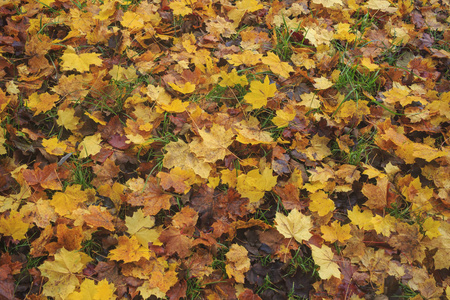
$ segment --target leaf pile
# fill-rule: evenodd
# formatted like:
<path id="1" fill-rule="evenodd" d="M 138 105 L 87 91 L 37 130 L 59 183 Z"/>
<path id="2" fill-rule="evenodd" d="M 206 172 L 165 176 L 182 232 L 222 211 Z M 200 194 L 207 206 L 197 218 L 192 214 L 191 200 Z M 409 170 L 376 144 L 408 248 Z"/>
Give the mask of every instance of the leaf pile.
<path id="1" fill-rule="evenodd" d="M 373 0 L 300 0 L 292 1 L 224 0 L 92 1 L 44 0 L 40 1 L 0 0 L 0 280 L 0 299 L 125 299 L 157 298 L 180 299 L 358 299 L 374 297 L 408 297 L 432 299 L 450 297 L 450 70 L 449 1 Z"/>

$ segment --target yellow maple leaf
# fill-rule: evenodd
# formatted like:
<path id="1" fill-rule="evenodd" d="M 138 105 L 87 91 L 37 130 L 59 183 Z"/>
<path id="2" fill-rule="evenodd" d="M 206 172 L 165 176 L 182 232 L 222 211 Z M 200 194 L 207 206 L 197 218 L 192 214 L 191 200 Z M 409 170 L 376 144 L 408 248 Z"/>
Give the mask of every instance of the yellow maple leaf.
<path id="1" fill-rule="evenodd" d="M 122 260 L 126 263 L 139 261 L 141 258 L 150 259 L 150 254 L 149 250 L 139 244 L 137 237 L 133 236 L 130 239 L 126 236 L 119 236 L 119 244 L 116 249 L 111 250 L 108 256 L 109 259 L 118 261 Z"/>
<path id="2" fill-rule="evenodd" d="M 425 230 L 425 234 L 431 239 L 435 238 L 441 235 L 439 229 L 441 222 L 439 221 L 435 221 L 430 217 L 426 219 L 422 225 L 423 229 Z"/>
<path id="3" fill-rule="evenodd" d="M 397 221 L 394 217 L 390 215 L 386 215 L 383 217 L 379 215 L 375 215 L 371 220 L 371 224 L 373 225 L 373 229 L 379 234 L 381 234 L 387 237 L 388 237 L 392 234 L 390 233 L 396 231 L 395 224 L 396 226 Z"/>
<path id="4" fill-rule="evenodd" d="M 375 228 L 372 222 L 373 215 L 371 211 L 370 210 L 366 210 L 362 211 L 359 207 L 355 205 L 352 211 L 348 210 L 348 216 L 352 223 L 355 225 L 359 226 L 359 228 L 367 230 L 371 230 Z"/>
<path id="5" fill-rule="evenodd" d="M 399 9 L 395 7 L 390 7 L 391 4 L 392 3 L 387 0 L 370 0 L 366 2 L 366 7 L 373 10 L 379 10 L 383 12 L 392 13 L 396 12 Z"/>
<path id="6" fill-rule="evenodd" d="M 272 176 L 272 169 L 266 167 L 262 173 L 257 169 L 252 170 L 246 174 L 242 174 L 238 176 L 237 181 L 237 190 L 242 196 L 249 199 L 250 203 L 258 201 L 264 197 L 265 191 L 270 191 L 276 185 L 277 181 L 277 176 Z"/>
<path id="7" fill-rule="evenodd" d="M 22 214 L 16 211 L 11 211 L 9 216 L 4 218 L 0 218 L 0 233 L 6 236 L 10 236 L 16 240 L 21 240 L 26 238 L 26 233 L 29 227 L 29 224 L 24 222 L 22 219 L 23 218 Z"/>
<path id="8" fill-rule="evenodd" d="M 102 5 L 99 6 L 100 10 L 97 15 L 94 16 L 94 19 L 99 19 L 97 20 L 103 21 L 107 20 L 109 17 L 113 15 L 116 10 L 116 3 L 118 3 L 114 0 L 105 0 Z"/>
<path id="9" fill-rule="evenodd" d="M 360 62 L 361 66 L 366 67 L 370 72 L 380 69 L 380 66 L 371 62 L 373 61 L 368 57 L 363 57 Z"/>
<path id="10" fill-rule="evenodd" d="M 57 124 L 64 127 L 69 130 L 73 131 L 77 129 L 80 124 L 79 123 L 80 118 L 75 116 L 75 110 L 72 108 L 67 108 L 65 109 L 59 109 L 57 113 L 58 115 Z"/>
<path id="11" fill-rule="evenodd" d="M 85 137 L 81 143 L 79 144 L 78 149 L 80 152 L 79 158 L 83 158 L 87 157 L 91 155 L 95 155 L 99 153 L 102 147 L 100 146 L 101 138 L 101 134 L 99 133 L 93 134 L 95 135 Z"/>
<path id="12" fill-rule="evenodd" d="M 169 4 L 169 7 L 173 10 L 173 14 L 175 15 L 179 15 L 184 16 L 192 13 L 192 9 L 189 6 L 190 3 L 193 3 L 193 1 L 190 1 L 183 0 L 179 1 L 174 1 Z"/>
<path id="13" fill-rule="evenodd" d="M 57 192 L 54 194 L 50 203 L 55 209 L 56 213 L 57 213 L 61 216 L 65 216 L 69 215 L 78 208 L 78 204 L 82 203 L 87 201 L 88 196 L 86 192 L 81 190 L 81 185 L 77 184 L 68 186 L 64 192 Z"/>
<path id="14" fill-rule="evenodd" d="M 137 13 L 127 10 L 122 17 L 122 21 L 120 22 L 122 26 L 127 28 L 133 31 L 141 30 L 144 26 L 144 19 Z"/>
<path id="15" fill-rule="evenodd" d="M 269 52 L 267 56 L 262 58 L 261 60 L 264 64 L 268 65 L 270 69 L 273 73 L 281 76 L 285 78 L 289 78 L 289 72 L 294 72 L 294 69 L 286 62 L 282 62 L 278 56 L 272 52 Z"/>
<path id="16" fill-rule="evenodd" d="M 43 139 L 42 144 L 47 152 L 50 154 L 59 156 L 64 154 L 67 148 L 67 145 L 63 142 L 58 142 L 58 138 L 56 137 L 52 137 L 54 138 L 47 139 Z"/>
<path id="17" fill-rule="evenodd" d="M 118 65 L 113 65 L 112 69 L 109 71 L 109 75 L 111 75 L 112 79 L 119 81 L 129 80 L 130 81 L 136 80 L 138 77 L 137 73 L 136 75 L 137 70 L 132 66 L 125 68 Z"/>
<path id="18" fill-rule="evenodd" d="M 258 64 L 263 56 L 263 55 L 249 50 L 245 50 L 243 53 L 237 54 L 229 54 L 224 56 L 228 61 L 228 62 L 234 66 L 239 66 L 243 64 L 245 65 L 252 66 Z"/>
<path id="19" fill-rule="evenodd" d="M 278 110 L 276 111 L 276 115 L 272 120 L 272 121 L 278 128 L 282 128 L 288 126 L 290 121 L 294 120 L 296 113 L 293 107 L 291 106 L 287 106 L 282 110 Z"/>
<path id="20" fill-rule="evenodd" d="M 43 112 L 46 112 L 53 108 L 55 105 L 59 100 L 59 95 L 55 94 L 51 95 L 48 93 L 39 94 L 36 92 L 32 94 L 31 94 L 28 99 L 27 106 L 34 111 L 35 116 Z"/>
<path id="21" fill-rule="evenodd" d="M 160 104 L 159 107 L 164 111 L 172 113 L 180 113 L 186 111 L 186 109 L 189 105 L 189 102 L 184 102 L 179 99 L 174 99 L 168 104 Z M 159 111 L 157 110 L 157 112 L 161 112 Z"/>
<path id="22" fill-rule="evenodd" d="M 186 83 L 180 86 L 175 84 L 176 83 L 168 83 L 173 89 L 181 93 L 186 94 L 192 93 L 195 89 L 196 85 L 189 82 L 186 82 Z"/>
<path id="23" fill-rule="evenodd" d="M 248 120 L 243 120 L 239 123 L 233 124 L 234 129 L 238 132 L 236 139 L 239 142 L 243 144 L 269 144 L 274 143 L 273 139 L 271 136 L 270 132 L 260 130 L 260 123 L 256 117 L 250 116 Z"/>
<path id="24" fill-rule="evenodd" d="M 78 55 L 72 47 L 70 45 L 61 57 L 62 63 L 61 61 L 61 66 L 62 70 L 70 71 L 74 69 L 80 72 L 84 72 L 89 71 L 89 67 L 91 64 L 97 66 L 101 66 L 103 62 L 101 58 L 98 57 L 102 54 L 92 53 L 85 53 Z"/>
<path id="25" fill-rule="evenodd" d="M 312 0 L 312 2 L 316 4 L 320 4 L 327 8 L 336 8 L 334 9 L 340 8 L 344 5 L 342 0 Z"/>
<path id="26" fill-rule="evenodd" d="M 320 107 L 322 103 L 321 98 L 320 96 L 315 94 L 316 93 L 310 92 L 312 93 L 305 93 L 300 96 L 300 97 L 302 100 L 298 105 L 307 107 L 311 109 L 316 109 Z"/>
<path id="27" fill-rule="evenodd" d="M 211 170 L 211 166 L 207 163 L 202 161 L 194 155 L 190 149 L 189 145 L 180 139 L 176 142 L 171 142 L 164 147 L 167 152 L 164 156 L 163 162 L 163 166 L 169 169 L 173 167 L 177 166 L 185 170 L 192 169 L 195 173 L 203 178 L 208 178 Z"/>
<path id="28" fill-rule="evenodd" d="M 145 216 L 141 208 L 134 213 L 132 217 L 128 217 L 128 215 L 125 219 L 125 223 L 128 229 L 128 233 L 132 235 L 136 234 L 136 233 L 142 229 L 147 228 L 152 228 L 155 224 L 155 218 L 152 216 Z"/>
<path id="29" fill-rule="evenodd" d="M 229 153 L 228 146 L 230 146 L 233 141 L 234 135 L 230 129 L 226 130 L 224 127 L 214 123 L 208 132 L 206 129 L 200 129 L 199 133 L 201 137 L 201 140 L 197 138 L 192 141 L 189 146 L 192 153 L 194 153 L 197 157 L 203 161 L 213 163 L 218 160 L 222 160 Z"/>
<path id="30" fill-rule="evenodd" d="M 0 127 L 0 155 L 8 153 L 7 152 L 7 151 L 4 145 L 4 144 L 6 141 L 6 140 L 3 128 Z"/>
<path id="31" fill-rule="evenodd" d="M 247 93 L 244 97 L 245 100 L 252 105 L 254 109 L 260 108 L 266 105 L 269 97 L 273 97 L 277 90 L 275 83 L 270 84 L 269 76 L 266 76 L 263 83 L 255 80 L 250 83 L 250 93 Z"/>
<path id="32" fill-rule="evenodd" d="M 333 276 L 340 279 L 341 273 L 338 265 L 334 260 L 334 254 L 329 246 L 324 245 L 320 248 L 311 244 L 312 256 L 314 261 L 320 268 L 318 272 L 321 279 L 325 280 L 329 279 Z"/>
<path id="33" fill-rule="evenodd" d="M 237 176 L 240 174 L 237 174 L 236 170 L 232 170 L 232 171 L 228 169 L 225 169 L 220 171 L 221 175 L 220 177 L 222 184 L 228 184 L 229 187 L 235 188 L 237 183 Z"/>
<path id="34" fill-rule="evenodd" d="M 305 152 L 308 158 L 313 161 L 320 161 L 324 159 L 326 157 L 332 154 L 330 149 L 329 149 L 327 145 L 330 140 L 329 138 L 325 137 L 326 136 L 321 137 L 317 134 L 310 140 L 311 146 L 307 148 Z"/>
<path id="35" fill-rule="evenodd" d="M 324 240 L 329 241 L 327 242 L 333 243 L 336 241 L 343 243 L 347 240 L 351 238 L 352 236 L 350 233 L 351 229 L 350 224 L 345 224 L 342 227 L 336 219 L 334 222 L 329 225 L 323 225 L 320 227 Z"/>
<path id="36" fill-rule="evenodd" d="M 349 23 L 340 23 L 336 25 L 335 24 L 336 31 L 334 34 L 334 39 L 345 40 L 343 41 L 351 42 L 355 41 L 356 37 L 356 35 L 355 34 L 350 32 L 351 28 Z"/>
<path id="37" fill-rule="evenodd" d="M 114 284 L 108 282 L 106 278 L 96 283 L 93 279 L 85 278 L 81 284 L 79 292 L 75 291 L 68 295 L 67 300 L 76 300 L 80 299 L 87 300 L 111 300 L 116 299 L 116 295 L 115 297 L 114 294 L 115 289 Z"/>
<path id="38" fill-rule="evenodd" d="M 275 219 L 276 224 L 275 227 L 285 238 L 294 238 L 297 242 L 302 243 L 303 240 L 307 241 L 313 236 L 309 231 L 312 227 L 311 217 L 304 215 L 296 209 L 293 209 L 287 217 L 277 211 Z"/>
<path id="39" fill-rule="evenodd" d="M 318 213 L 319 216 L 324 216 L 328 214 L 330 212 L 334 211 L 335 207 L 334 203 L 328 196 L 324 191 L 320 190 L 310 195 L 311 202 L 309 206 L 310 210 Z"/>
<path id="40" fill-rule="evenodd" d="M 219 81 L 219 86 L 224 87 L 233 87 L 238 84 L 242 86 L 244 86 L 248 85 L 248 81 L 245 75 L 243 75 L 239 76 L 235 68 L 230 73 L 224 72 L 226 71 L 221 71 L 221 75 L 222 79 L 220 83 Z"/>
<path id="41" fill-rule="evenodd" d="M 62 247 L 54 256 L 54 261 L 46 260 L 42 265 L 38 267 L 41 272 L 41 275 L 49 278 L 48 282 L 44 284 L 43 295 L 56 298 L 57 299 L 66 299 L 68 295 L 72 293 L 79 284 L 79 281 L 76 274 L 81 272 L 92 259 L 85 253 L 78 251 L 69 251 Z"/>
<path id="42" fill-rule="evenodd" d="M 230 248 L 229 252 L 226 255 L 227 260 L 226 267 L 226 272 L 229 277 L 233 277 L 237 283 L 245 283 L 245 274 L 250 268 L 250 260 L 248 256 L 248 251 L 244 247 L 237 244 L 233 244 Z"/>
<path id="43" fill-rule="evenodd" d="M 314 79 L 315 83 L 313 85 L 316 89 L 320 90 L 324 90 L 330 88 L 334 83 L 328 79 L 322 76 L 322 77 Z"/>

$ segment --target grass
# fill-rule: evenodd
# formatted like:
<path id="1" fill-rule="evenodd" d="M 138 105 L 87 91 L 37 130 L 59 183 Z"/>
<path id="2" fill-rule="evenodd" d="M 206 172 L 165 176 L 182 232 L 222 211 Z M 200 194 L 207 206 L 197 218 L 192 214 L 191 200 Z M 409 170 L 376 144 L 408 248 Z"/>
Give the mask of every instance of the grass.
<path id="1" fill-rule="evenodd" d="M 193 277 L 191 278 L 186 279 L 187 284 L 186 295 L 186 299 L 192 300 L 197 299 L 199 299 L 203 289 L 201 282 L 197 279 Z"/>
<path id="2" fill-rule="evenodd" d="M 226 245 L 218 243 L 218 244 L 220 247 L 217 251 L 217 255 L 215 256 L 211 266 L 212 268 L 217 270 L 221 270 L 223 274 L 226 274 L 226 254 L 229 250 L 229 246 L 228 248 Z"/>
<path id="3" fill-rule="evenodd" d="M 261 294 L 265 291 L 267 290 L 271 290 L 277 292 L 278 292 L 278 290 L 276 286 L 272 283 L 269 275 L 266 275 L 265 277 L 262 285 L 258 287 L 257 291 L 256 289 L 256 294 Z"/>
<path id="4" fill-rule="evenodd" d="M 71 172 L 70 179 L 64 182 L 64 190 L 68 185 L 77 184 L 81 185 L 82 189 L 87 189 L 93 187 L 91 183 L 94 177 L 94 175 L 91 166 L 92 160 L 88 159 L 83 160 L 72 156 L 70 158 L 70 170 Z"/>
<path id="5" fill-rule="evenodd" d="M 93 238 L 89 240 L 87 240 L 82 242 L 82 246 L 81 251 L 87 254 L 97 262 L 96 255 L 97 257 L 102 250 L 102 248 L 101 244 L 94 239 Z"/>
<path id="6" fill-rule="evenodd" d="M 289 28 L 289 26 L 286 22 L 286 20 L 283 16 L 283 22 L 282 26 L 273 28 L 274 33 L 277 42 L 275 47 L 273 50 L 280 58 L 282 60 L 286 61 L 290 59 L 294 51 L 293 48 L 297 47 L 300 48 L 311 47 L 304 44 L 305 40 L 305 36 L 302 32 L 301 33 L 302 29 L 299 24 L 297 28 L 293 29 Z M 301 41 L 299 40 L 301 37 Z"/>
<path id="7" fill-rule="evenodd" d="M 352 100 L 358 103 L 359 100 L 368 98 L 364 94 L 364 92 L 373 95 L 380 90 L 381 87 L 378 80 L 379 78 L 379 71 L 372 72 L 362 71 L 359 65 L 350 60 L 344 64 L 342 59 L 338 65 L 338 69 L 340 72 L 339 77 L 334 86 L 339 91 L 345 96 L 333 114 L 334 117 L 344 102 L 347 101 Z"/>
<path id="8" fill-rule="evenodd" d="M 311 271 L 312 275 L 311 276 L 317 279 L 319 278 L 318 271 L 317 272 L 318 267 L 315 265 L 314 261 L 311 256 L 306 256 L 302 251 L 300 246 L 295 252 L 295 253 L 292 258 L 289 262 L 285 277 L 286 276 L 293 276 L 296 272 L 300 271 L 304 273 L 310 273 Z"/>
<path id="9" fill-rule="evenodd" d="M 347 152 L 339 148 L 338 144 L 334 143 L 331 149 L 332 153 L 336 156 L 338 160 L 344 163 L 353 165 L 358 166 L 362 162 L 367 163 L 365 164 L 370 164 L 370 154 L 374 149 L 378 148 L 374 142 L 375 131 L 372 131 L 361 136 L 357 139 L 354 146 Z"/>
<path id="10" fill-rule="evenodd" d="M 420 295 L 420 293 L 416 292 L 409 287 L 408 285 L 404 284 L 401 282 L 399 282 L 400 287 L 402 291 L 403 295 L 399 296 L 392 296 L 394 297 L 402 299 L 408 299 L 416 297 L 418 295 Z"/>

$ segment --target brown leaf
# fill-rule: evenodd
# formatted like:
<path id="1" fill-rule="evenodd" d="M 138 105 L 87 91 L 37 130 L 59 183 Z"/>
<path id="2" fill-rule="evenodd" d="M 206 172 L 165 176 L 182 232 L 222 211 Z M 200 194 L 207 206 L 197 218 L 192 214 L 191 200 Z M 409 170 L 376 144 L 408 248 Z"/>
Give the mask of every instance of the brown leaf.
<path id="1" fill-rule="evenodd" d="M 300 201 L 300 195 L 298 187 L 296 186 L 292 183 L 287 183 L 284 187 L 276 186 L 274 188 L 274 192 L 280 197 L 284 207 L 288 210 L 296 209 L 300 211 L 304 210 L 307 206 L 308 203 L 305 201 Z"/>
<path id="2" fill-rule="evenodd" d="M 144 206 L 143 210 L 145 215 L 149 216 L 153 216 L 157 214 L 161 209 L 169 210 L 171 205 L 170 200 L 173 197 L 169 194 L 166 194 L 159 186 L 155 177 L 149 177 L 144 191 L 137 191 L 127 195 L 127 202 L 133 206 Z"/>
<path id="3" fill-rule="evenodd" d="M 87 225 L 92 226 L 90 227 L 94 228 L 102 227 L 110 231 L 114 231 L 115 227 L 113 222 L 114 218 L 107 210 L 101 210 L 99 206 L 97 206 L 91 205 L 88 210 L 89 210 L 90 214 L 82 216 Z"/>
<path id="4" fill-rule="evenodd" d="M 165 244 L 166 244 L 166 250 L 169 255 L 178 254 L 180 258 L 186 257 L 190 254 L 191 250 L 192 244 L 193 239 L 181 233 L 181 231 L 175 228 L 171 227 L 164 231 L 163 231 L 159 237 L 159 240 Z"/>
<path id="5" fill-rule="evenodd" d="M 33 170 L 26 169 L 22 171 L 23 176 L 29 185 L 33 187 L 38 190 L 41 189 L 62 190 L 62 185 L 59 178 L 56 170 L 58 165 L 55 163 L 46 166 L 42 169 L 37 167 Z"/>

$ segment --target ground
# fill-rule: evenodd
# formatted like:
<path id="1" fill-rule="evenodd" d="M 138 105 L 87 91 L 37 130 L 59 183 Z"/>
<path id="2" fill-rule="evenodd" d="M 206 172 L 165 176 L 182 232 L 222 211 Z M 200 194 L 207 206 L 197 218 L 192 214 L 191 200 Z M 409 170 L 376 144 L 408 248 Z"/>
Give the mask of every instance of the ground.
<path id="1" fill-rule="evenodd" d="M 222 0 L 137 1 L 133 0 L 0 0 L 0 299 L 379 299 L 383 298 L 444 299 L 450 297 L 450 174 L 450 56 L 449 1 L 371 0 L 228 1 Z"/>

